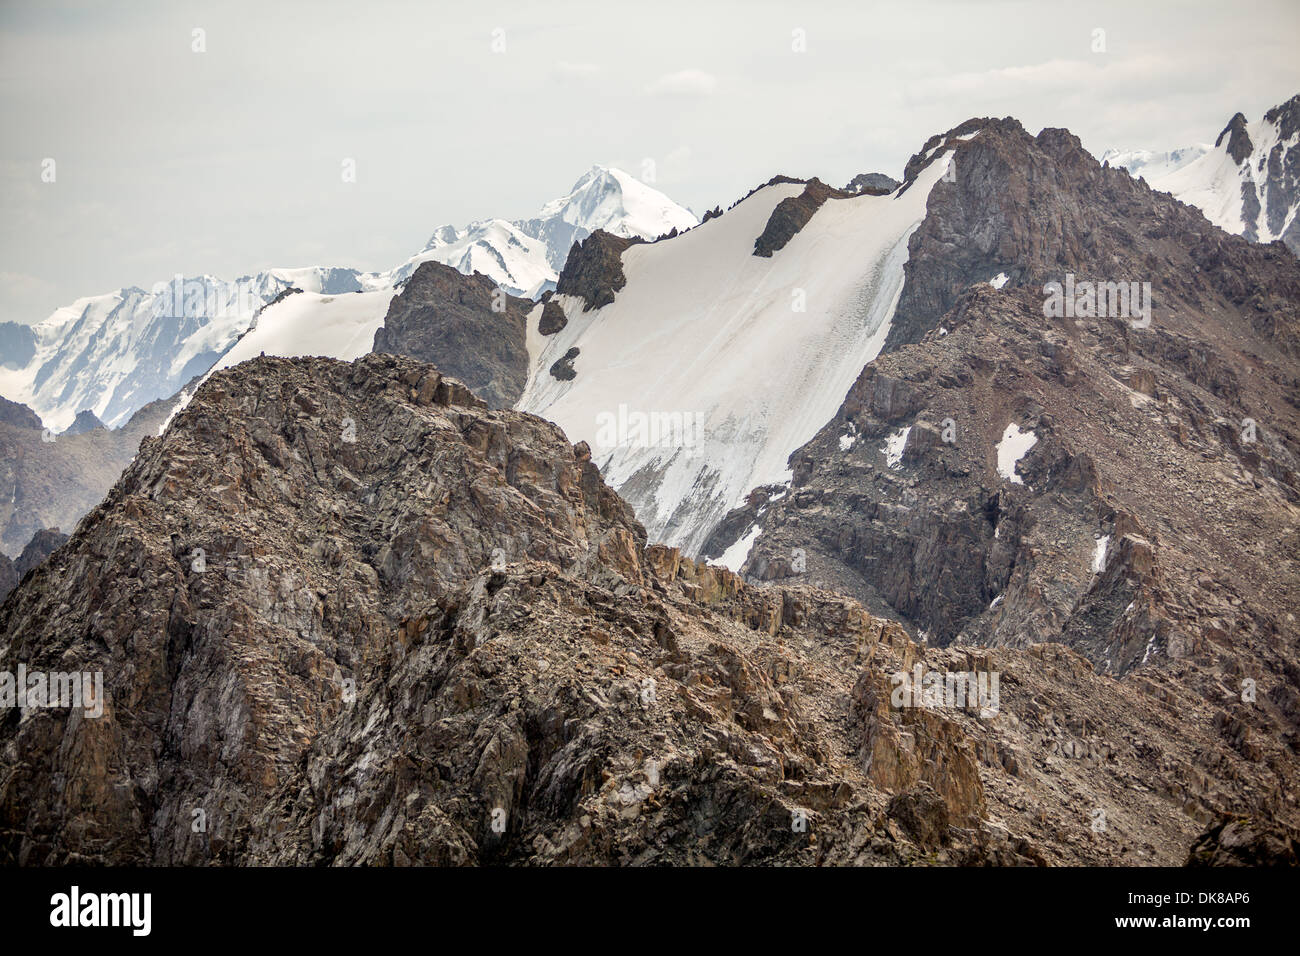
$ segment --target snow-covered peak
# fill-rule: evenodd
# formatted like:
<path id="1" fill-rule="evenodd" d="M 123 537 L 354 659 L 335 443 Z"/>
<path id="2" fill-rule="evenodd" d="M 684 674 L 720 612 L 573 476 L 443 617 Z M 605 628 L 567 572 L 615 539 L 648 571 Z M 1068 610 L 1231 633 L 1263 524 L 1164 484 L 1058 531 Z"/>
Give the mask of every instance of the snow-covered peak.
<path id="1" fill-rule="evenodd" d="M 1238 113 L 1219 135 L 1213 146 L 1203 145 L 1162 153 L 1110 150 L 1102 158 L 1146 180 L 1153 189 L 1171 193 L 1182 202 L 1198 207 L 1213 224 L 1254 241 L 1267 242 L 1279 239 L 1300 254 L 1300 222 L 1296 222 L 1300 204 L 1300 155 L 1294 152 L 1300 145 L 1300 95 L 1267 112 L 1259 121 L 1249 122 Z"/>
<path id="2" fill-rule="evenodd" d="M 407 279 L 423 261 L 438 261 L 464 273 L 481 272 L 511 294 L 535 298 L 554 288 L 573 243 L 600 229 L 622 237 L 655 238 L 676 228 L 679 232 L 699 224 L 695 216 L 663 194 L 621 170 L 595 164 L 579 178 L 568 194 L 545 203 L 534 217 L 519 220 L 485 219 L 460 227 L 445 225 L 436 229 L 424 249 L 391 271 L 361 277 L 366 289 L 389 287 Z"/>
<path id="3" fill-rule="evenodd" d="M 452 267 L 465 274 L 479 272 L 513 295 L 533 297 L 554 286 L 557 274 L 548 264 L 548 250 L 544 243 L 520 230 L 517 224 L 503 219 L 489 219 L 472 223 L 465 227 L 443 226 L 436 230 L 423 250 L 388 272 L 362 276 L 363 285 L 370 290 L 393 287 L 408 278 L 422 262 L 435 261 Z"/>
<path id="4" fill-rule="evenodd" d="M 1141 149 L 1128 150 L 1108 149 L 1100 160 L 1114 167 L 1124 168 L 1134 177 L 1146 179 L 1149 183 L 1183 167 L 1211 151 L 1214 147 L 1209 144 L 1197 144 L 1192 146 L 1165 151 L 1156 151 Z"/>
<path id="5" fill-rule="evenodd" d="M 0 361 L 0 396 L 29 405 L 55 430 L 69 426 L 79 411 L 90 410 L 110 427 L 116 427 L 147 402 L 174 394 L 195 376 L 208 371 L 246 334 L 256 312 L 289 288 L 301 289 L 306 296 L 275 314 L 280 332 L 272 346 L 265 346 L 266 330 L 244 344 L 276 354 L 329 354 L 355 351 L 353 332 L 363 334 L 384 317 L 384 304 L 423 261 L 438 261 L 467 274 L 480 272 L 511 294 L 533 297 L 553 288 L 572 244 L 600 228 L 622 236 L 652 237 L 698 224 L 693 214 L 621 170 L 593 165 L 568 194 L 545 204 L 538 216 L 527 220 L 484 219 L 459 228 L 447 224 L 436 229 L 424 249 L 390 270 L 371 273 L 317 266 L 272 269 L 229 282 L 207 274 L 160 284 L 150 291 L 130 287 L 74 301 L 31 328 L 36 347 L 28 362 Z M 315 312 L 347 347 L 310 342 Z M 331 306 L 324 298 L 362 292 L 365 297 Z M 291 341 L 299 333 L 308 337 L 302 344 Z"/>
<path id="6" fill-rule="evenodd" d="M 360 289 L 356 270 L 319 267 L 271 270 L 228 282 L 210 275 L 176 277 L 146 290 L 130 286 L 105 294 L 80 298 L 31 328 L 37 344 L 32 358 L 22 367 L 0 369 L 0 394 L 33 408 L 48 426 L 58 431 L 71 425 L 79 411 L 90 410 L 111 429 L 122 425 L 135 411 L 154 400 L 172 395 L 194 377 L 204 372 L 241 337 L 261 307 L 291 286 L 319 293 L 344 293 Z"/>
<path id="7" fill-rule="evenodd" d="M 600 229 L 622 237 L 654 238 L 675 228 L 681 231 L 697 225 L 698 221 L 694 215 L 661 193 L 620 169 L 594 165 L 576 183 L 568 195 L 547 203 L 534 220 L 557 219 L 590 232 Z"/>

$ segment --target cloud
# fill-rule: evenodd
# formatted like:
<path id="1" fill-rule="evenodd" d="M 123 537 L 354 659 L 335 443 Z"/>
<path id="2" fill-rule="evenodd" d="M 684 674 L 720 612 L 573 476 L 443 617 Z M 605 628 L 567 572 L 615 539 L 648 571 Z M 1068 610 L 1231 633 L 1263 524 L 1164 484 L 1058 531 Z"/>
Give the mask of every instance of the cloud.
<path id="1" fill-rule="evenodd" d="M 1033 64 L 935 76 L 906 83 L 906 93 L 910 102 L 977 101 L 1016 99 L 1064 94 L 1086 94 L 1092 97 L 1118 97 L 1129 103 L 1148 97 L 1154 92 L 1177 92 L 1208 85 L 1204 77 L 1197 79 L 1186 70 L 1186 64 L 1168 56 L 1107 57 L 1097 56 L 1083 60 L 1057 59 Z"/>
<path id="2" fill-rule="evenodd" d="M 669 95 L 708 96 L 716 90 L 717 79 L 714 75 L 698 69 L 691 68 L 663 75 L 653 82 L 646 90 L 652 95 Z"/>
<path id="3" fill-rule="evenodd" d="M 665 163 L 673 165 L 680 165 L 688 162 L 693 154 L 692 147 L 685 145 L 681 145 L 670 151 L 665 157 Z"/>
<path id="4" fill-rule="evenodd" d="M 552 71 L 553 75 L 562 80 L 581 80 L 591 77 L 600 72 L 600 67 L 596 64 L 580 62 L 558 61 Z"/>

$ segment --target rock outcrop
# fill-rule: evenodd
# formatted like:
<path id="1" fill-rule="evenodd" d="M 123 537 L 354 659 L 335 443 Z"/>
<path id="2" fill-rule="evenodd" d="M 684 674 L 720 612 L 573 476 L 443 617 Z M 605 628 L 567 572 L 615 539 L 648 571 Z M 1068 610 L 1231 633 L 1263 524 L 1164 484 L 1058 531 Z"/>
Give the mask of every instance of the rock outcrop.
<path id="1" fill-rule="evenodd" d="M 34 535 L 46 527 L 71 528 L 102 499 L 135 454 L 142 438 L 156 433 L 176 402 L 175 398 L 146 405 L 120 429 L 93 428 L 80 434 L 68 433 L 58 434 L 43 428 L 40 418 L 27 406 L 0 399 L 0 551 L 16 558 Z"/>
<path id="2" fill-rule="evenodd" d="M 1277 131 L 1277 139 L 1267 154 L 1263 189 L 1256 190 L 1253 183 L 1243 183 L 1243 219 L 1247 221 L 1246 238 L 1254 240 L 1260 238 L 1253 211 L 1263 213 L 1263 220 L 1271 235 L 1278 236 L 1296 255 L 1300 256 L 1300 222 L 1296 214 L 1300 206 L 1300 149 L 1296 148 L 1300 125 L 1300 93 L 1264 114 L 1265 123 L 1273 124 Z M 1264 195 L 1261 206 L 1259 192 Z"/>
<path id="3" fill-rule="evenodd" d="M 418 267 L 389 306 L 384 325 L 375 332 L 374 351 L 410 356 L 436 365 L 463 382 L 493 408 L 510 408 L 522 394 L 527 377 L 526 316 L 534 306 L 532 300 L 511 296 L 479 272 L 467 275 L 436 261 L 426 261 Z"/>
<path id="4" fill-rule="evenodd" d="M 887 194 L 898 188 L 902 184 L 888 175 L 878 173 L 861 173 L 856 176 L 847 184 L 843 187 L 843 191 L 850 194 L 860 194 L 883 195 Z"/>
<path id="5" fill-rule="evenodd" d="M 602 230 L 595 230 L 586 239 L 574 243 L 559 277 L 555 291 L 557 295 L 576 295 L 584 300 L 583 311 L 600 308 L 614 301 L 615 294 L 625 286 L 627 280 L 622 267 L 622 254 L 629 247 L 642 241 L 638 238 L 626 238 L 613 235 Z"/>
<path id="6" fill-rule="evenodd" d="M 161 438 L 150 438 L 100 508 L 0 606 L 0 671 L 101 673 L 102 715 L 54 705 L 0 717 L 0 860 L 12 864 L 324 864 L 1059 863 L 1179 863 L 1216 812 L 1290 813 L 1295 781 L 1274 740 L 1251 741 L 1261 759 L 1215 735 L 1223 706 L 1184 700 L 1164 673 L 1124 685 L 1098 675 L 1084 657 L 1058 644 L 988 651 L 926 648 L 850 599 L 801 584 L 759 586 L 646 541 L 628 506 L 603 484 L 589 454 L 539 418 L 488 408 L 460 383 L 408 358 L 374 353 L 351 364 L 322 359 L 259 359 L 212 376 Z M 991 699 L 898 699 L 900 680 L 916 671 L 1002 678 Z"/>
<path id="7" fill-rule="evenodd" d="M 1247 818 L 1228 817 L 1220 821 L 1195 841 L 1190 851 L 1186 864 L 1193 867 L 1212 866 L 1245 866 L 1250 867 L 1273 866 L 1300 867 L 1300 833 L 1291 828 Z"/>
<path id="8" fill-rule="evenodd" d="M 1287 336 L 1286 349 L 1295 351 L 1294 298 L 1289 300 L 1295 269 L 1278 254 L 1256 249 L 1212 226 L 1198 210 L 1179 203 L 1120 170 L 1101 167 L 1067 130 L 1045 129 L 1034 138 L 1013 119 L 969 121 L 933 141 L 908 163 L 909 178 L 934 148 L 955 148 L 950 178 L 930 191 L 926 218 L 910 240 L 905 284 L 884 351 L 917 342 L 937 327 L 965 289 L 1005 273 L 1010 283 L 1040 289 L 1048 281 L 1063 282 L 1067 272 L 1080 280 L 1152 282 L 1157 307 L 1167 318 L 1186 310 L 1203 314 L 1225 299 L 1266 332 L 1272 324 Z"/>
<path id="9" fill-rule="evenodd" d="M 547 299 L 543 305 L 543 309 L 538 328 L 539 334 L 546 336 L 552 335 L 561 331 L 566 327 L 568 320 L 563 308 L 559 302 L 553 299 Z"/>
<path id="10" fill-rule="evenodd" d="M 835 189 L 814 178 L 807 182 L 803 191 L 797 196 L 785 199 L 776 205 L 759 237 L 755 241 L 754 256 L 770 257 L 785 246 L 807 223 L 828 198 L 845 198 L 849 193 Z"/>

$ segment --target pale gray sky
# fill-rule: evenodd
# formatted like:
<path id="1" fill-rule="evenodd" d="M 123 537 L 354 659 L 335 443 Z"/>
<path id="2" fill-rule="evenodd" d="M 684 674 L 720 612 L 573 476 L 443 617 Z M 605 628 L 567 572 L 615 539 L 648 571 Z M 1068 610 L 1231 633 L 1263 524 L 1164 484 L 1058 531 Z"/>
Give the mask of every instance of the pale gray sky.
<path id="1" fill-rule="evenodd" d="M 520 218 L 566 190 L 594 162 L 640 172 L 645 158 L 655 160 L 658 188 L 696 211 L 731 201 L 778 172 L 842 183 L 861 170 L 894 174 L 927 137 L 975 115 L 1016 116 L 1032 133 L 1045 126 L 1069 126 L 1096 155 L 1109 146 L 1164 148 L 1211 140 L 1238 109 L 1253 120 L 1300 90 L 1300 4 L 1289 2 L 855 2 L 484 2 L 96 2 L 0 0 L 0 252 L 0 320 L 34 322 L 77 297 L 202 271 L 228 278 L 265 268 L 321 264 L 385 270 L 420 249 L 436 226 L 494 216 Z M 342 162 L 356 163 L 356 183 L 343 183 Z M 55 182 L 41 181 L 45 159 L 55 159 Z M 806 52 L 793 51 L 794 30 L 804 30 Z M 1105 52 L 1092 52 L 1097 28 L 1105 30 Z M 193 52 L 195 28 L 203 30 L 205 52 Z"/>

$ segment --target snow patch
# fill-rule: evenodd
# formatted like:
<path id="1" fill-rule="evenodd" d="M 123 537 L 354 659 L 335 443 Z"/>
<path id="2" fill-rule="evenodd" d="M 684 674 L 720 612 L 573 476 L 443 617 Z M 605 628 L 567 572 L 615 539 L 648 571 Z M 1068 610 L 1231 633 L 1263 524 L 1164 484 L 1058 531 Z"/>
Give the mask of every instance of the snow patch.
<path id="1" fill-rule="evenodd" d="M 885 446 L 883 450 L 886 456 L 886 463 L 889 468 L 895 468 L 900 467 L 906 444 L 912 426 L 908 426 L 887 437 Z"/>
<path id="2" fill-rule="evenodd" d="M 1016 472 L 1016 465 L 1037 441 L 1037 437 L 1032 430 L 1022 432 L 1017 424 L 1011 423 L 1006 428 L 1001 439 L 997 444 L 997 472 L 1004 478 L 1016 484 L 1023 484 L 1023 480 Z"/>
<path id="3" fill-rule="evenodd" d="M 988 279 L 988 284 L 994 288 L 999 290 L 1003 288 L 1009 280 L 1009 276 L 1004 272 L 1002 272 L 997 275 L 989 280 Z"/>
<path id="4" fill-rule="evenodd" d="M 1110 535 L 1105 535 L 1097 539 L 1092 561 L 1092 570 L 1094 574 L 1101 573 L 1105 568 Z"/>
<path id="5" fill-rule="evenodd" d="M 255 325 L 222 358 L 213 368 L 212 373 L 264 354 L 285 357 L 323 356 L 350 361 L 370 352 L 376 330 L 382 325 L 394 292 L 388 290 L 328 296 L 305 292 L 290 296 L 262 311 Z"/>
<path id="6" fill-rule="evenodd" d="M 755 524 L 740 539 L 735 542 L 713 563 L 718 564 L 738 574 L 746 559 L 755 541 L 761 532 L 759 525 Z"/>

